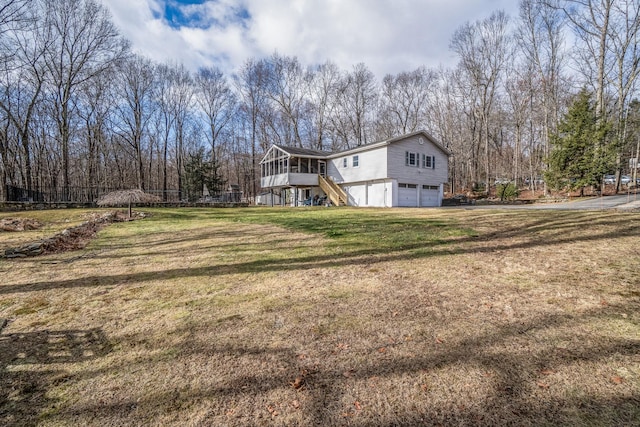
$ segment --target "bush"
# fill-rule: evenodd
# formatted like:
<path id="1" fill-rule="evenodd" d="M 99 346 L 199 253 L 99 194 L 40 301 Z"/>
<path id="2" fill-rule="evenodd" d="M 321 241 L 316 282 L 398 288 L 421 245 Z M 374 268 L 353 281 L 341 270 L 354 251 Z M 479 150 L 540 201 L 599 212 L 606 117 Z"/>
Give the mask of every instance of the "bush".
<path id="1" fill-rule="evenodd" d="M 519 191 L 514 182 L 511 182 L 503 184 L 498 184 L 496 188 L 496 192 L 501 201 L 510 200 L 514 200 L 519 196 Z"/>
<path id="2" fill-rule="evenodd" d="M 484 182 L 474 182 L 472 188 L 472 192 L 475 193 L 482 193 L 486 191 L 486 186 Z"/>

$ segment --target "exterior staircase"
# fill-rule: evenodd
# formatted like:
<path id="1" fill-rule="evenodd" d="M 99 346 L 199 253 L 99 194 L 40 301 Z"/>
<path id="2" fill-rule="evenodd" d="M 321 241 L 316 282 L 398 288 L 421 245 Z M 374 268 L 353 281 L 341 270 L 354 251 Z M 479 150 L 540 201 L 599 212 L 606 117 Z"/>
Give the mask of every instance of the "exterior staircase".
<path id="1" fill-rule="evenodd" d="M 326 178 L 320 175 L 319 174 L 318 180 L 320 187 L 329 198 L 335 206 L 343 206 L 348 204 L 348 197 L 345 191 L 329 178 Z"/>

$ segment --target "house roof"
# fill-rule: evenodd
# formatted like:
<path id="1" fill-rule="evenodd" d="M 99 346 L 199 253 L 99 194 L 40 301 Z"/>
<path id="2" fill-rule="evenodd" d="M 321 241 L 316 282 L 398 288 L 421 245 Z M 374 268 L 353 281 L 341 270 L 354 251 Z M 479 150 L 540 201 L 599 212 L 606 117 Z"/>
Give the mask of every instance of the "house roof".
<path id="1" fill-rule="evenodd" d="M 321 151 L 319 150 L 307 149 L 295 147 L 290 147 L 274 144 L 274 147 L 276 147 L 282 151 L 293 156 L 316 157 L 325 158 L 331 154 L 330 152 Z"/>
<path id="2" fill-rule="evenodd" d="M 365 151 L 387 145 L 419 135 L 422 135 L 447 155 L 450 156 L 452 155 L 451 151 L 435 140 L 430 134 L 423 130 L 419 130 L 411 133 L 388 139 L 371 143 L 361 145 L 353 148 L 330 154 L 329 157 L 333 158 L 351 154 L 354 153 Z"/>
<path id="3" fill-rule="evenodd" d="M 271 146 L 267 153 L 276 148 L 283 152 L 295 157 L 300 157 L 324 159 L 335 158 L 381 147 L 419 135 L 423 136 L 448 156 L 452 155 L 451 151 L 435 140 L 430 134 L 423 130 L 384 140 L 362 145 L 349 149 L 336 152 L 329 152 L 318 150 L 308 149 L 296 147 L 291 147 L 275 144 Z M 266 153 L 263 160 L 263 162 L 266 157 Z"/>

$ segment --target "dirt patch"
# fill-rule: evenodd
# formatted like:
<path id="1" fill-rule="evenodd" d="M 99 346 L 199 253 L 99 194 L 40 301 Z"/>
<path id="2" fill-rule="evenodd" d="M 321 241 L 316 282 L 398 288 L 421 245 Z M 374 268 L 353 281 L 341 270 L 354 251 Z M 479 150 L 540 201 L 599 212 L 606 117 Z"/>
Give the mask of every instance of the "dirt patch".
<path id="1" fill-rule="evenodd" d="M 125 213 L 121 211 L 111 211 L 113 212 L 98 214 L 93 214 L 90 219 L 77 226 L 65 230 L 57 234 L 50 238 L 39 240 L 17 248 L 9 248 L 0 253 L 0 258 L 21 258 L 81 249 L 85 247 L 90 240 L 94 238 L 98 231 L 111 223 L 127 221 L 144 218 L 146 215 L 141 212 L 136 212 L 130 217 Z M 27 219 L 6 219 L 2 222 L 9 224 L 13 231 L 19 231 L 20 226 L 24 230 L 36 224 L 41 225 L 38 221 Z"/>
<path id="2" fill-rule="evenodd" d="M 34 219 L 26 218 L 4 218 L 0 220 L 0 231 L 11 232 L 16 232 L 28 230 L 34 230 L 38 229 L 42 227 L 42 223 Z"/>

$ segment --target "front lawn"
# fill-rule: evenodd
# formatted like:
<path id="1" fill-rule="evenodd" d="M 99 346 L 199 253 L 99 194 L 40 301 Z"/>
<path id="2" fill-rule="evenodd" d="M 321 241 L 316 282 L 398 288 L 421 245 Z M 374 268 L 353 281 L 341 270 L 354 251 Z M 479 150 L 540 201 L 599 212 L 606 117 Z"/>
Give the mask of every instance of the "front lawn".
<path id="1" fill-rule="evenodd" d="M 640 414 L 640 213 L 465 210 L 461 209 L 251 208 L 247 209 L 156 209 L 145 219 L 109 225 L 83 250 L 0 262 L 0 425 L 204 425 L 378 425 L 636 425 Z M 44 224 L 39 232 L 0 233 L 0 249 L 32 238 L 83 218 L 84 211 L 27 213 Z"/>

